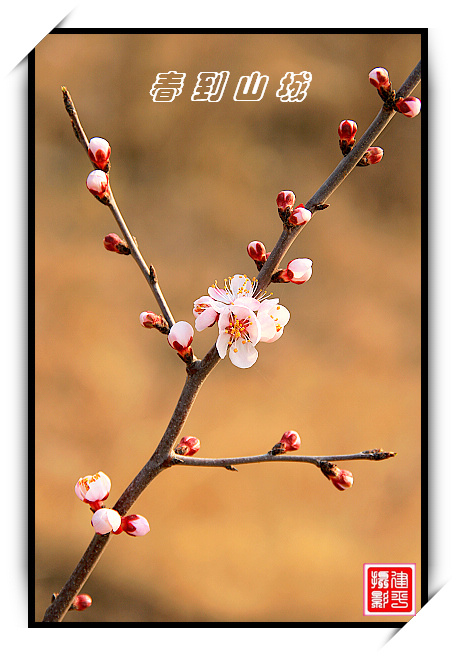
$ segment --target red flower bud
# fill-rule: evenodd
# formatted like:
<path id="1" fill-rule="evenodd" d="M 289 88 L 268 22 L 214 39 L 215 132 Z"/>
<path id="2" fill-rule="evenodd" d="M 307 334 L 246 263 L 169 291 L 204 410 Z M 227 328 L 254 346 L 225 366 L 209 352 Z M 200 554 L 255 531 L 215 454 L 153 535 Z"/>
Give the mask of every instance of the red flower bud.
<path id="1" fill-rule="evenodd" d="M 373 164 L 377 163 L 382 159 L 383 155 L 383 149 L 378 147 L 369 147 L 366 153 L 367 163 L 369 164 Z"/>
<path id="2" fill-rule="evenodd" d="M 288 208 L 292 208 L 295 202 L 295 194 L 291 191 L 281 191 L 278 195 L 276 200 L 279 210 L 285 211 Z"/>
<path id="3" fill-rule="evenodd" d="M 410 97 L 399 99 L 395 104 L 397 111 L 408 117 L 414 117 L 420 113 L 421 102 L 417 97 L 410 96 Z"/>
<path id="4" fill-rule="evenodd" d="M 82 611 L 91 606 L 92 604 L 92 598 L 87 594 L 81 594 L 76 596 L 70 608 L 72 610 Z"/>
<path id="5" fill-rule="evenodd" d="M 131 252 L 125 241 L 121 239 L 118 235 L 114 233 L 110 233 L 104 237 L 103 242 L 105 249 L 109 251 L 115 252 L 119 254 L 129 255 Z"/>
<path id="6" fill-rule="evenodd" d="M 354 138 L 357 131 L 357 125 L 355 121 L 351 120 L 345 120 L 340 123 L 338 130 L 340 140 L 350 145 L 354 142 Z"/>
<path id="7" fill-rule="evenodd" d="M 266 260 L 266 249 L 263 243 L 258 241 L 251 241 L 247 247 L 247 251 L 249 256 L 256 262 L 264 263 Z"/>
<path id="8" fill-rule="evenodd" d="M 200 448 L 200 442 L 198 438 L 190 436 L 186 436 L 181 439 L 178 445 L 175 450 L 175 454 L 182 455 L 191 456 L 195 454 Z"/>
<path id="9" fill-rule="evenodd" d="M 387 70 L 383 68 L 374 68 L 369 74 L 369 80 L 372 85 L 379 90 L 383 88 L 383 89 L 388 90 L 391 88 L 391 83 L 389 79 L 389 74 Z"/>
<path id="10" fill-rule="evenodd" d="M 88 150 L 88 154 L 91 160 L 97 168 L 102 170 L 106 172 L 109 170 L 109 159 L 111 152 L 111 148 L 109 143 L 104 139 L 99 137 L 95 137 L 90 140 Z"/>
<path id="11" fill-rule="evenodd" d="M 280 441 L 284 446 L 286 451 L 291 451 L 299 449 L 301 445 L 301 440 L 299 434 L 295 431 L 291 430 L 284 433 Z"/>

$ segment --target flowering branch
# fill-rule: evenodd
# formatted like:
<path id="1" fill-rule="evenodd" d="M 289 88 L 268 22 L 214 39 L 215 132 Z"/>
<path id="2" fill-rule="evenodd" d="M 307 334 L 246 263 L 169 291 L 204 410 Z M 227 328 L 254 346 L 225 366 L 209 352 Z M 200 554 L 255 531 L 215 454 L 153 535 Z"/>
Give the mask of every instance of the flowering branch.
<path id="1" fill-rule="evenodd" d="M 340 469 L 332 462 L 358 460 L 385 460 L 397 454 L 376 449 L 348 455 L 322 456 L 306 456 L 286 455 L 300 447 L 300 436 L 294 431 L 287 431 L 269 453 L 254 456 L 214 459 L 191 457 L 199 448 L 199 439 L 186 436 L 174 447 L 202 384 L 217 363 L 228 351 L 231 360 L 237 367 L 250 367 L 258 357 L 255 346 L 259 341 L 273 342 L 280 337 L 289 318 L 289 312 L 274 300 L 264 300 L 264 291 L 271 282 L 291 282 L 302 284 L 310 278 L 312 262 L 306 259 L 291 261 L 286 270 L 276 271 L 279 263 L 312 214 L 328 207 L 326 201 L 361 160 L 368 163 L 365 154 L 397 111 L 411 117 L 416 114 L 416 99 L 406 97 L 420 81 L 421 67 L 419 62 L 396 95 L 382 76 L 375 78 L 384 104 L 378 115 L 355 147 L 353 139 L 344 149 L 344 157 L 332 173 L 306 204 L 293 209 L 294 196 L 293 192 L 281 192 L 278 198 L 279 214 L 285 226 L 272 252 L 268 255 L 260 242 L 252 242 L 247 250 L 259 269 L 257 285 L 244 276 L 234 276 L 223 290 L 213 287 L 208 290 L 208 295 L 195 302 L 194 311 L 197 331 L 219 322 L 219 338 L 202 360 L 196 359 L 191 348 L 193 329 L 185 322 L 175 323 L 158 283 L 154 268 L 147 265 L 117 206 L 108 178 L 110 145 L 100 138 L 87 139 L 68 91 L 62 86 L 65 107 L 70 117 L 75 135 L 96 167 L 87 180 L 87 185 L 92 194 L 110 209 L 126 241 L 126 246 L 118 246 L 114 235 L 110 235 L 109 250 L 132 255 L 152 290 L 164 317 L 145 312 L 141 321 L 145 327 L 155 327 L 168 335 L 168 342 L 185 362 L 187 375 L 181 394 L 165 432 L 151 457 L 110 510 L 103 507 L 103 502 L 109 494 L 110 482 L 104 473 L 78 480 L 75 490 L 79 498 L 89 505 L 94 514 L 92 520 L 96 533 L 85 553 L 59 594 L 55 595 L 43 618 L 43 622 L 60 622 L 68 610 L 85 604 L 76 603 L 77 595 L 97 563 L 113 533 L 125 532 L 130 535 L 144 535 L 149 529 L 147 520 L 138 515 L 126 515 L 131 506 L 158 474 L 174 465 L 216 467 L 233 470 L 235 465 L 277 461 L 302 462 L 316 465 L 339 491 L 353 486 L 352 472 Z"/>

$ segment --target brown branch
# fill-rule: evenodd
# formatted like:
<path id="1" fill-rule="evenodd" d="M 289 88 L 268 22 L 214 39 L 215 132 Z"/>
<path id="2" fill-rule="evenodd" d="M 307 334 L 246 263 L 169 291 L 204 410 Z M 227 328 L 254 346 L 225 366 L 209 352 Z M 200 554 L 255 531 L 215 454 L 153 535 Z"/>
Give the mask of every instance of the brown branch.
<path id="1" fill-rule="evenodd" d="M 293 462 L 308 463 L 319 467 L 321 462 L 338 461 L 369 460 L 375 461 L 388 459 L 398 455 L 393 452 L 386 452 L 380 449 L 374 449 L 365 451 L 355 454 L 324 456 L 306 456 L 285 454 L 281 455 L 273 455 L 270 453 L 251 456 L 225 458 L 215 459 L 176 455 L 172 456 L 171 461 L 173 465 L 177 465 L 209 467 L 231 468 L 238 465 L 259 463 L 264 462 Z"/>

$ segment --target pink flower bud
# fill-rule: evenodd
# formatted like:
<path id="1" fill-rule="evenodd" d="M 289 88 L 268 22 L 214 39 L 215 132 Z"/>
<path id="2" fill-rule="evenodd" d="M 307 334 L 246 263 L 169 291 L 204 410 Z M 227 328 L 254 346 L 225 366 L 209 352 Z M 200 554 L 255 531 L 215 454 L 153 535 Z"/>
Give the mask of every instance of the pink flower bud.
<path id="1" fill-rule="evenodd" d="M 297 284 L 302 284 L 308 281 L 312 274 L 312 260 L 305 258 L 301 258 L 290 261 L 288 264 L 287 268 L 284 273 L 284 276 L 287 281 Z"/>
<path id="2" fill-rule="evenodd" d="M 296 207 L 291 215 L 288 220 L 290 224 L 297 226 L 300 225 L 304 225 L 308 223 L 312 217 L 311 212 L 305 208 L 303 204 L 301 204 Z"/>
<path id="3" fill-rule="evenodd" d="M 92 476 L 86 476 L 79 479 L 75 486 L 75 492 L 79 499 L 90 505 L 93 510 L 97 510 L 102 507 L 102 502 L 108 497 L 111 487 L 111 481 L 107 475 L 100 471 L 96 474 Z"/>
<path id="4" fill-rule="evenodd" d="M 263 243 L 258 241 L 253 241 L 249 243 L 247 249 L 248 255 L 256 262 L 264 263 L 266 260 L 266 249 Z"/>
<path id="5" fill-rule="evenodd" d="M 112 509 L 102 508 L 97 510 L 92 517 L 91 523 L 97 533 L 102 535 L 119 530 L 121 523 L 121 518 L 118 512 Z"/>
<path id="6" fill-rule="evenodd" d="M 373 164 L 377 163 L 382 159 L 383 155 L 383 149 L 378 147 L 369 147 L 365 154 L 367 163 L 369 164 Z"/>
<path id="7" fill-rule="evenodd" d="M 327 461 L 320 462 L 320 467 L 322 472 L 333 484 L 338 490 L 342 491 L 349 488 L 353 485 L 353 476 L 351 472 L 347 470 L 343 470 L 339 469 L 336 465 L 332 463 Z"/>
<path id="8" fill-rule="evenodd" d="M 389 79 L 389 74 L 387 70 L 383 68 L 374 68 L 369 74 L 369 80 L 372 85 L 378 89 L 378 90 L 382 88 L 387 90 L 391 87 L 391 83 Z"/>
<path id="9" fill-rule="evenodd" d="M 286 211 L 287 208 L 292 208 L 295 202 L 295 194 L 291 191 L 281 191 L 278 195 L 276 200 L 279 210 Z"/>
<path id="10" fill-rule="evenodd" d="M 329 477 L 334 486 L 339 490 L 342 491 L 349 488 L 353 485 L 353 475 L 350 471 L 346 470 L 342 470 L 336 467 L 335 475 L 330 475 Z"/>
<path id="11" fill-rule="evenodd" d="M 182 455 L 191 456 L 198 452 L 200 448 L 200 441 L 197 437 L 187 436 L 181 439 L 178 445 L 175 450 L 175 454 Z"/>
<path id="12" fill-rule="evenodd" d="M 106 199 L 109 195 L 109 185 L 108 176 L 102 171 L 97 169 L 97 170 L 91 172 L 88 177 L 86 183 L 88 190 L 95 196 L 101 199 Z"/>
<path id="13" fill-rule="evenodd" d="M 179 352 L 181 354 L 186 354 L 189 350 L 189 348 L 193 340 L 194 331 L 191 325 L 185 321 L 179 321 L 173 325 L 168 335 L 168 341 L 172 348 Z"/>
<path id="14" fill-rule="evenodd" d="M 131 252 L 125 241 L 121 239 L 116 233 L 111 233 L 104 237 L 103 242 L 104 246 L 106 250 L 120 254 L 129 255 Z"/>
<path id="15" fill-rule="evenodd" d="M 95 137 L 90 140 L 88 150 L 88 154 L 91 160 L 97 168 L 107 172 L 109 165 L 109 159 L 111 152 L 111 148 L 109 143 L 104 139 L 99 137 Z"/>
<path id="16" fill-rule="evenodd" d="M 142 312 L 140 315 L 140 322 L 143 327 L 150 329 L 154 328 L 165 334 L 169 334 L 169 327 L 167 322 L 163 317 L 152 312 Z"/>
<path id="17" fill-rule="evenodd" d="M 144 536 L 150 531 L 150 527 L 148 522 L 146 518 L 140 515 L 132 514 L 133 515 L 128 515 L 121 518 L 121 530 L 131 536 Z M 115 533 L 121 532 L 120 530 Z"/>
<path id="18" fill-rule="evenodd" d="M 347 144 L 351 144 L 354 142 L 354 138 L 357 131 L 357 125 L 355 121 L 351 120 L 345 120 L 340 123 L 338 130 L 340 140 L 346 142 Z"/>
<path id="19" fill-rule="evenodd" d="M 397 111 L 408 117 L 414 117 L 420 113 L 421 106 L 421 102 L 417 97 L 409 96 L 411 97 L 404 98 L 397 101 L 395 105 Z"/>
<path id="20" fill-rule="evenodd" d="M 81 594 L 76 596 L 70 608 L 72 610 L 82 611 L 91 606 L 92 604 L 92 598 L 87 594 Z"/>
<path id="21" fill-rule="evenodd" d="M 284 445 L 285 451 L 293 451 L 299 449 L 301 445 L 301 440 L 299 434 L 295 431 L 291 430 L 284 433 L 280 441 Z"/>

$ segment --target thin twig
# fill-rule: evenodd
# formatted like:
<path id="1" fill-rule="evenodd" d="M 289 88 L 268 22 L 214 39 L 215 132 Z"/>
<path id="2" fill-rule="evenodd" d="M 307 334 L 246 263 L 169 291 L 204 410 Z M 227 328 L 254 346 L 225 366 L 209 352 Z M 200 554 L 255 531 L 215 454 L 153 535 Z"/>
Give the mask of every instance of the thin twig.
<path id="1" fill-rule="evenodd" d="M 375 449 L 354 454 L 323 456 L 308 456 L 285 454 L 275 456 L 269 453 L 265 454 L 250 456 L 213 459 L 188 456 L 175 455 L 171 459 L 173 465 L 228 468 L 239 465 L 266 462 L 296 462 L 312 464 L 318 466 L 322 461 L 328 461 L 376 460 L 375 461 L 388 459 L 393 457 L 398 454 L 391 452 L 385 452 L 379 449 Z"/>

